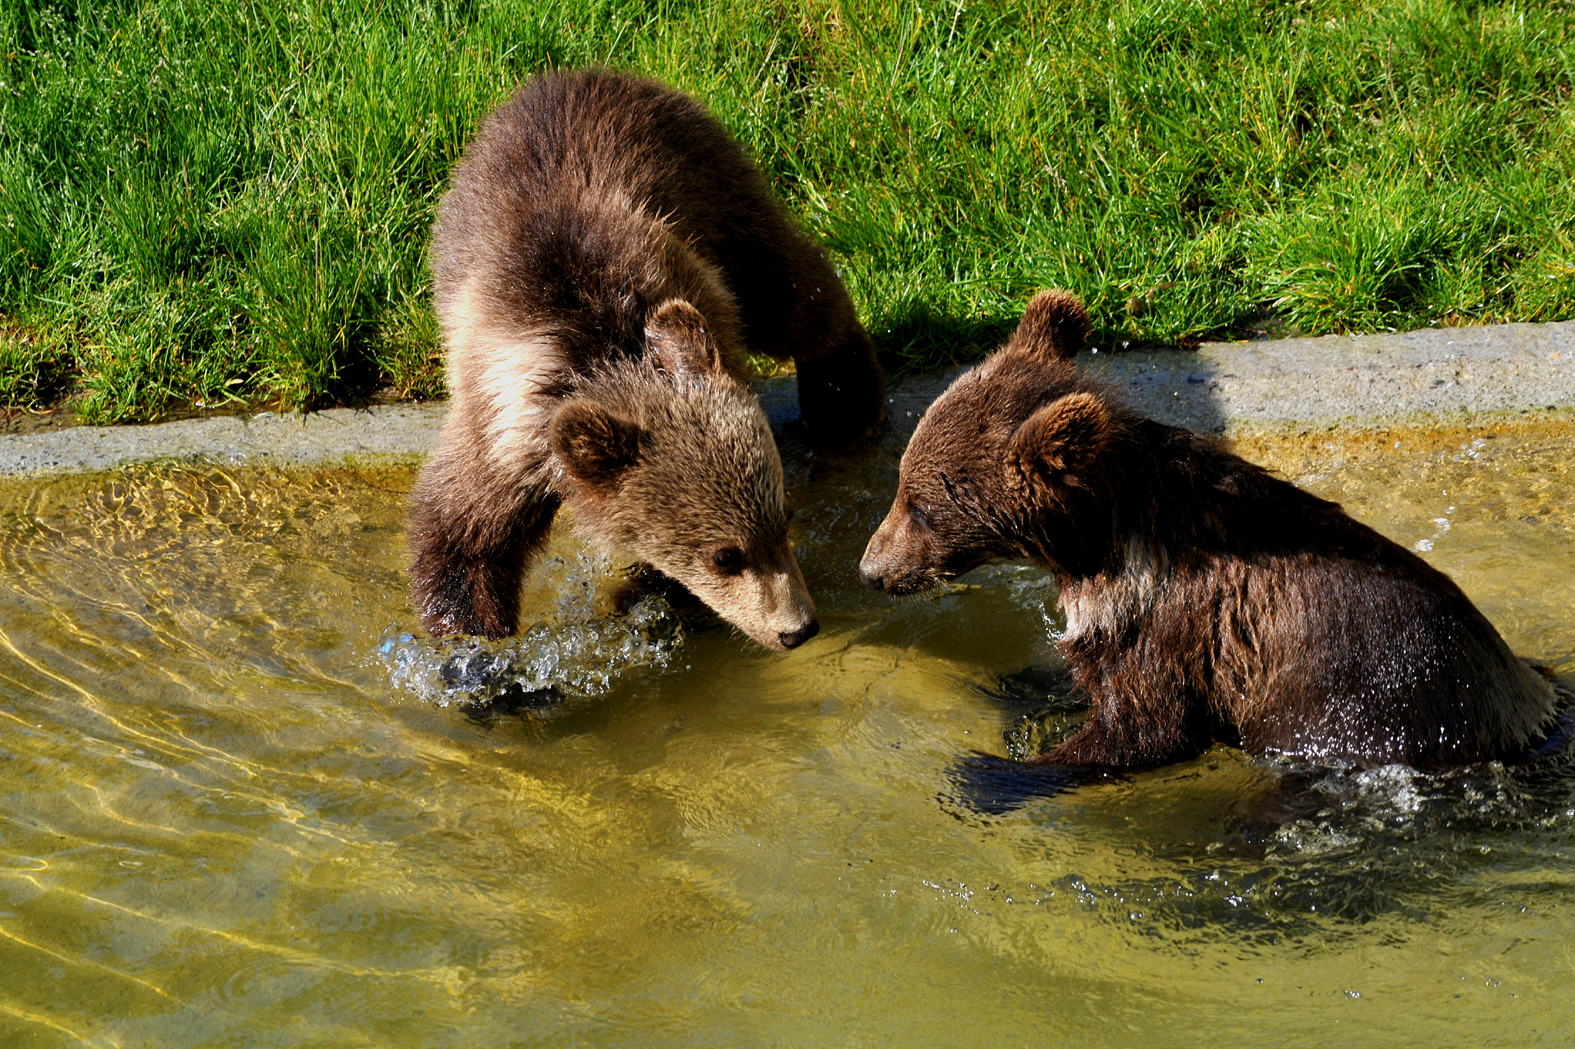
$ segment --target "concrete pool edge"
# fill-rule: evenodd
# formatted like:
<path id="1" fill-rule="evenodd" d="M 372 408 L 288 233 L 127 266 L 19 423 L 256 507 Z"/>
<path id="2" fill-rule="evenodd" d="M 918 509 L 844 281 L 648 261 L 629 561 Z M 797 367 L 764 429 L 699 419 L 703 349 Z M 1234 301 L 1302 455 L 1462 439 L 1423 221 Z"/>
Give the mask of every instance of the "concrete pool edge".
<path id="1" fill-rule="evenodd" d="M 1350 337 L 1329 336 L 1240 343 L 1205 343 L 1196 352 L 1090 350 L 1078 362 L 1116 387 L 1134 408 L 1165 422 L 1222 435 L 1428 425 L 1453 427 L 1553 413 L 1561 417 L 1575 409 L 1575 321 L 1540 324 L 1509 324 Z M 219 416 L 133 426 L 71 426 L 48 432 L 0 435 L 0 477 L 105 471 L 140 462 L 191 461 L 309 467 L 346 463 L 417 461 L 434 445 L 447 407 L 446 401 L 293 414 L 261 412 L 251 416 Z M 926 407 L 963 368 L 905 376 L 891 382 L 887 410 L 894 436 L 903 437 Z M 774 425 L 797 416 L 794 379 L 785 377 L 756 384 Z"/>

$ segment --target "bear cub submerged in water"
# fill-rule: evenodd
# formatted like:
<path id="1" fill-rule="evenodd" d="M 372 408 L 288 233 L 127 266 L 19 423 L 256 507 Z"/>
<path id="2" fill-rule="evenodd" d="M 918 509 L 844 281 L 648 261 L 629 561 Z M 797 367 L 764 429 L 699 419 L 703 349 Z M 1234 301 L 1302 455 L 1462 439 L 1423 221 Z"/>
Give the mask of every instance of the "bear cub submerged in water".
<path id="1" fill-rule="evenodd" d="M 1492 626 L 1446 575 L 1326 502 L 1187 431 L 1134 415 L 1069 363 L 1088 334 L 1082 302 L 1066 292 L 1044 292 L 1035 298 L 1006 346 L 953 384 L 924 414 L 902 458 L 898 493 L 889 514 L 870 540 L 859 569 L 865 584 L 896 594 L 913 594 L 995 558 L 1031 559 L 1054 572 L 1067 627 L 1059 649 L 1090 705 L 1086 727 L 1035 760 L 1059 764 L 1114 767 L 1156 765 L 1192 756 L 1221 739 L 1250 752 L 1367 767 L 1397 762 L 1428 769 L 1527 755 L 1554 724 L 1552 685 L 1511 652 Z"/>
<path id="2" fill-rule="evenodd" d="M 835 444 L 860 436 L 879 420 L 882 383 L 869 338 L 826 255 L 795 226 L 737 142 L 693 99 L 645 79 L 598 72 L 547 75 L 527 85 L 483 123 L 454 174 L 432 236 L 435 301 L 444 331 L 451 405 L 439 445 L 416 486 L 411 532 L 414 606 L 428 631 L 503 636 L 516 629 L 521 576 L 562 502 L 571 505 L 576 525 L 603 549 L 631 555 L 680 583 L 754 640 L 777 650 L 795 647 L 817 631 L 813 605 L 789 545 L 782 468 L 766 418 L 746 384 L 743 350 L 796 360 L 802 414 L 811 438 Z"/>

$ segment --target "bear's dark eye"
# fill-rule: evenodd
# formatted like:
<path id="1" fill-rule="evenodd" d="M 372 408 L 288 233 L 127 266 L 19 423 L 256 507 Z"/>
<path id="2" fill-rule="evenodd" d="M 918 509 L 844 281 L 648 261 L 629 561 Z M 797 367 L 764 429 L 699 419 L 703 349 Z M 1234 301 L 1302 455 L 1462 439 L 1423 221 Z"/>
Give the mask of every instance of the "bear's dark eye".
<path id="1" fill-rule="evenodd" d="M 744 556 L 742 550 L 736 547 L 724 547 L 715 551 L 712 556 L 713 563 L 719 571 L 726 575 L 736 575 L 741 572 L 744 564 Z"/>
<path id="2" fill-rule="evenodd" d="M 933 523 L 929 514 L 924 507 L 917 503 L 910 503 L 909 514 L 911 520 L 914 525 L 927 531 L 933 530 Z"/>

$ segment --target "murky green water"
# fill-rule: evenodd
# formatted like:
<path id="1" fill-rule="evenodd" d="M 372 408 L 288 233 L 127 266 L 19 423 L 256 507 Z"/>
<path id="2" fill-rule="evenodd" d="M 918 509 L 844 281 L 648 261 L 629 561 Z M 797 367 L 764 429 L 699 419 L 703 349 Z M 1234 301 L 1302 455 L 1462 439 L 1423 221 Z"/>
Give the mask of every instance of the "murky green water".
<path id="1" fill-rule="evenodd" d="M 539 622 L 520 639 L 476 653 L 408 637 L 401 520 L 412 474 L 164 468 L 0 486 L 0 1045 L 189 1046 L 764 1045 L 1565 1045 L 1575 1038 L 1575 769 L 1480 769 L 1433 780 L 1398 769 L 1313 779 L 1289 804 L 1275 774 L 1223 749 L 1181 766 L 982 813 L 959 792 L 958 761 L 974 749 L 1004 754 L 1003 734 L 1035 701 L 1001 685 L 1001 675 L 1052 662 L 1044 578 L 1030 569 L 988 568 L 934 598 L 897 603 L 858 587 L 855 559 L 890 498 L 895 449 L 870 469 L 790 457 L 801 557 L 822 612 L 822 636 L 788 656 L 758 652 L 723 628 L 650 598 L 625 619 L 602 615 L 619 576 L 559 534 L 527 600 Z M 1252 449 L 1453 573 L 1518 650 L 1575 684 L 1575 519 L 1569 426 L 1260 443 Z M 499 681 L 526 680 L 540 709 L 470 717 L 460 702 L 494 697 Z"/>

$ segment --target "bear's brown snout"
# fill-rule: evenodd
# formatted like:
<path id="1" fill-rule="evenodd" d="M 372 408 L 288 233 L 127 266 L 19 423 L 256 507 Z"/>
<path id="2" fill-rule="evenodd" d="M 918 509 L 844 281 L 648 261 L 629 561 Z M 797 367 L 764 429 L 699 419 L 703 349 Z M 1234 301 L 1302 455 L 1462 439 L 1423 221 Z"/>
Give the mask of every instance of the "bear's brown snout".
<path id="1" fill-rule="evenodd" d="M 818 634 L 819 626 L 814 604 L 804 583 L 801 572 L 790 551 L 785 548 L 775 557 L 760 557 L 761 562 L 730 576 L 720 576 L 703 566 L 698 571 L 688 565 L 662 566 L 664 573 L 677 580 L 722 617 L 761 645 L 781 652 L 797 648 Z"/>
<path id="2" fill-rule="evenodd" d="M 795 648 L 817 635 L 820 629 L 818 619 L 811 618 L 806 625 L 793 631 L 779 633 L 779 640 L 784 648 L 790 650 Z"/>
<path id="3" fill-rule="evenodd" d="M 795 649 L 819 633 L 819 625 L 814 606 L 795 561 L 790 560 L 787 570 L 769 578 L 762 578 L 764 592 L 756 592 L 750 607 L 739 608 L 737 616 L 723 614 L 762 644 L 783 651 Z M 773 636 L 777 644 L 772 644 Z"/>
<path id="4" fill-rule="evenodd" d="M 859 565 L 859 577 L 865 586 L 897 595 L 911 594 L 927 588 L 934 582 L 928 571 L 930 556 L 911 534 L 905 518 L 894 508 L 870 539 Z"/>
<path id="5" fill-rule="evenodd" d="M 885 575 L 889 570 L 889 566 L 881 556 L 886 545 L 882 535 L 885 529 L 884 523 L 881 529 L 871 536 L 858 567 L 860 580 L 864 586 L 877 590 L 885 590 Z"/>

